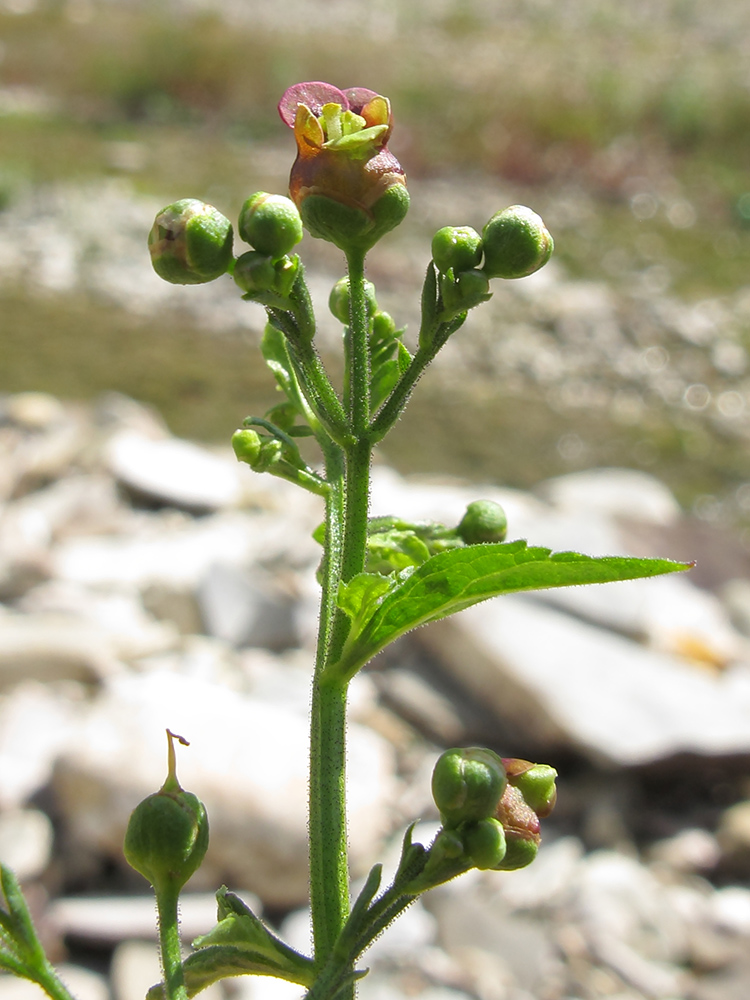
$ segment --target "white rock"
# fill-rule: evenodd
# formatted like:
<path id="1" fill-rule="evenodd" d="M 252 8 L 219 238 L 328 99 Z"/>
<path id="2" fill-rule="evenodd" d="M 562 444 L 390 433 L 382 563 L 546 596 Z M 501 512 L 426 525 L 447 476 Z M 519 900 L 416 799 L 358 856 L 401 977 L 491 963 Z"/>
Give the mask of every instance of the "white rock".
<path id="1" fill-rule="evenodd" d="M 113 647 L 106 634 L 100 630 L 60 615 L 8 615 L 3 616 L 0 634 L 0 689 L 14 684 L 25 678 L 48 682 L 72 680 L 92 684 L 119 668 Z"/>
<path id="2" fill-rule="evenodd" d="M 596 757 L 625 766 L 660 759 L 681 751 L 705 754 L 750 752 L 750 671 L 740 668 L 715 675 L 573 619 L 524 597 L 511 595 L 472 607 L 458 615 L 415 633 L 471 692 L 503 718 L 524 729 L 544 746 L 572 745 Z"/>
<path id="3" fill-rule="evenodd" d="M 84 695 L 82 688 L 67 681 L 63 691 L 56 691 L 53 686 L 31 681 L 25 681 L 8 694 L 0 695 L 0 808 L 11 808 L 21 805 L 49 781 L 57 755 L 75 738 L 83 707 L 82 702 Z"/>
<path id="4" fill-rule="evenodd" d="M 621 517 L 663 525 L 674 523 L 681 514 L 681 509 L 676 499 L 666 485 L 647 473 L 638 470 L 614 468 L 597 468 L 569 474 L 544 481 L 534 491 L 552 505 L 578 513 L 591 511 L 610 516 Z"/>
<path id="5" fill-rule="evenodd" d="M 165 731 L 167 727 L 191 740 L 192 747 L 179 753 L 178 770 L 181 783 L 205 801 L 211 824 L 211 841 L 206 862 L 193 884 L 209 888 L 227 880 L 256 892 L 267 903 L 282 907 L 302 901 L 307 895 L 306 825 L 307 775 L 307 722 L 298 713 L 191 678 L 155 672 L 140 676 L 115 677 L 78 732 L 76 742 L 57 767 L 53 783 L 57 799 L 77 845 L 118 858 L 129 813 L 140 799 L 162 786 L 165 770 Z M 390 824 L 388 805 L 394 798 L 392 750 L 381 739 L 358 725 L 349 726 L 348 782 L 354 869 L 371 863 L 377 846 Z"/>
<path id="6" fill-rule="evenodd" d="M 12 869 L 19 881 L 31 879 L 40 875 L 49 863 L 53 840 L 52 824 L 46 814 L 37 809 L 13 809 L 0 813 L 0 859 Z"/>
<path id="7" fill-rule="evenodd" d="M 573 912 L 583 931 L 593 956 L 647 996 L 665 998 L 681 996 L 686 985 L 685 977 L 677 967 L 688 955 L 687 930 L 676 912 L 672 909 L 660 883 L 635 860 L 610 852 L 596 852 L 582 863 L 573 906 Z"/>
<path id="8" fill-rule="evenodd" d="M 78 1000 L 109 1000 L 109 991 L 105 977 L 80 966 L 66 963 L 56 966 L 56 971 L 65 985 Z M 0 974 L 0 1000 L 47 1000 L 48 995 L 40 986 L 27 980 L 10 975 Z"/>
<path id="9" fill-rule="evenodd" d="M 260 557 L 269 562 L 284 556 L 300 542 L 309 553 L 311 545 L 301 529 L 269 514 L 252 515 L 236 511 L 228 511 L 196 520 L 181 516 L 152 516 L 138 532 L 98 538 L 81 538 L 65 540 L 55 550 L 53 561 L 55 575 L 62 579 L 92 587 L 132 586 L 142 590 L 156 583 L 179 589 L 195 588 L 212 565 L 246 566 Z"/>
<path id="10" fill-rule="evenodd" d="M 164 503 L 191 510 L 217 510 L 238 504 L 242 496 L 242 484 L 239 465 L 234 457 L 227 454 L 219 455 L 191 442 L 177 439 L 155 440 L 132 431 L 123 431 L 114 435 L 108 445 L 106 459 L 110 470 L 121 483 L 130 489 Z"/>
<path id="11" fill-rule="evenodd" d="M 80 940 L 109 945 L 131 939 L 151 940 L 157 938 L 156 908 L 153 893 L 144 896 L 74 897 L 57 899 L 49 906 L 46 916 L 60 935 L 68 935 Z M 183 938 L 188 941 L 209 931 L 217 922 L 217 903 L 214 893 L 183 892 L 180 896 L 180 928 Z M 245 900 L 256 913 L 260 913 L 260 902 L 246 895 Z"/>

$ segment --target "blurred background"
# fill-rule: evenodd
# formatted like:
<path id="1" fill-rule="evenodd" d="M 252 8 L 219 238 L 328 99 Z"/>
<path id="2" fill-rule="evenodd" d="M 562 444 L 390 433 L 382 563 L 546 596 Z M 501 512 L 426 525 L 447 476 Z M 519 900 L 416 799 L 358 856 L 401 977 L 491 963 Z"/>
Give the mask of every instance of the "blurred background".
<path id="1" fill-rule="evenodd" d="M 477 487 L 506 506 L 513 536 L 560 548 L 698 559 L 689 579 L 492 602 L 444 627 L 411 635 L 364 677 L 354 703 L 352 782 L 357 873 L 417 814 L 430 822 L 429 770 L 441 747 L 483 741 L 503 754 L 549 758 L 562 772 L 560 809 L 548 827 L 546 861 L 517 876 L 481 877 L 432 894 L 373 955 L 369 1000 L 409 995 L 427 1000 L 745 999 L 750 986 L 750 7 L 742 0 L 284 0 L 0 0 L 0 723 L 0 854 L 20 870 L 56 959 L 65 960 L 82 1000 L 136 1000 L 159 973 L 138 948 L 152 917 L 121 903 L 143 887 L 123 866 L 118 849 L 129 808 L 162 781 L 163 725 L 190 729 L 183 784 L 207 798 L 217 846 L 186 917 L 188 935 L 207 929 L 213 904 L 198 893 L 223 879 L 249 893 L 305 949 L 304 737 L 317 553 L 308 536 L 321 516 L 317 504 L 236 467 L 225 447 L 235 426 L 277 401 L 258 349 L 264 311 L 241 301 L 230 278 L 199 287 L 168 287 L 151 272 L 145 242 L 155 211 L 180 197 L 203 198 L 232 219 L 254 190 L 284 192 L 295 146 L 275 107 L 287 86 L 306 79 L 371 88 L 391 98 L 396 124 L 390 145 L 406 170 L 413 204 L 406 221 L 367 258 L 380 303 L 414 337 L 431 235 L 444 224 L 481 227 L 496 210 L 521 202 L 541 213 L 557 244 L 553 262 L 528 280 L 493 283 L 493 301 L 475 312 L 434 364 L 384 448 L 374 487 L 374 511 L 456 523 Z M 338 331 L 325 302 L 343 267 L 337 250 L 306 237 L 300 248 L 320 317 L 319 348 L 335 369 Z M 286 1000 L 273 980 L 241 980 L 221 995 Z M 271 796 L 250 764 L 270 756 L 279 772 Z M 0 1000 L 21 987 L 0 975 Z"/>

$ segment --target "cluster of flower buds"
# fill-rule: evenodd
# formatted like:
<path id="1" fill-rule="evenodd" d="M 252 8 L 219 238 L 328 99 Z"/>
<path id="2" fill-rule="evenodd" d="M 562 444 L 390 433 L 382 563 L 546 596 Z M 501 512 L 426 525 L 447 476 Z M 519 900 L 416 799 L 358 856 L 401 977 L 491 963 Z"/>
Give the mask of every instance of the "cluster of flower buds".
<path id="1" fill-rule="evenodd" d="M 289 298 L 299 271 L 299 258 L 288 256 L 303 237 L 302 220 L 293 202 L 288 197 L 258 192 L 248 198 L 241 209 L 238 226 L 239 234 L 253 249 L 242 254 L 236 261 L 233 274 L 236 283 L 248 299 L 273 307 L 289 309 Z"/>
<path id="2" fill-rule="evenodd" d="M 409 885 L 408 892 L 420 892 L 446 881 L 472 868 L 508 871 L 524 867 L 534 861 L 540 842 L 540 819 L 548 816 L 554 807 L 556 796 L 556 772 L 551 766 L 510 758 L 501 758 L 486 747 L 450 748 L 439 757 L 433 773 L 432 791 L 443 825 L 425 855 L 422 869 Z"/>
<path id="3" fill-rule="evenodd" d="M 442 306 L 438 319 L 447 322 L 490 298 L 489 278 L 513 279 L 530 275 L 547 263 L 553 251 L 553 241 L 541 218 L 531 210 L 523 206 L 515 205 L 495 214 L 486 224 L 481 236 L 471 227 L 442 227 L 432 239 L 432 254 L 434 263 L 439 273 L 439 288 Z"/>

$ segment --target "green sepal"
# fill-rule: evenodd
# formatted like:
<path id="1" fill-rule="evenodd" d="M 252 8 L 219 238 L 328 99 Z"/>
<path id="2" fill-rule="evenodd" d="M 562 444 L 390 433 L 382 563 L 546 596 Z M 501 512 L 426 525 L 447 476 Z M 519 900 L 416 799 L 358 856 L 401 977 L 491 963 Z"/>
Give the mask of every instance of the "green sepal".
<path id="1" fill-rule="evenodd" d="M 328 669 L 343 677 L 350 677 L 383 648 L 404 633 L 420 625 L 443 618 L 492 597 L 507 593 L 648 577 L 689 569 L 693 565 L 669 560 L 622 557 L 591 557 L 573 552 L 552 553 L 548 548 L 529 547 L 524 540 L 505 543 L 489 543 L 465 546 L 438 553 L 415 569 L 385 596 L 368 621 L 359 629 L 351 630 L 339 662 Z"/>
<path id="2" fill-rule="evenodd" d="M 438 297 L 438 271 L 432 259 L 428 264 L 423 285 L 421 299 L 421 326 L 419 336 L 419 348 L 425 348 L 431 345 L 437 327 Z"/>
<path id="3" fill-rule="evenodd" d="M 320 238 L 332 243 L 345 252 L 366 252 L 387 233 L 403 221 L 409 206 L 409 195 L 404 184 L 398 183 L 387 189 L 368 211 L 324 195 L 308 194 L 299 206 L 304 226 L 313 237 Z"/>

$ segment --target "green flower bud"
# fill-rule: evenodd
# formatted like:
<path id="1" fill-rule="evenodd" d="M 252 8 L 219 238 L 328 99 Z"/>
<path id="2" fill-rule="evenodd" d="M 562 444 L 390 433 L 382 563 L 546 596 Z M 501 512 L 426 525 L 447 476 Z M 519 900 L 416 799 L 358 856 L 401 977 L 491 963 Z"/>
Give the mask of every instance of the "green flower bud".
<path id="1" fill-rule="evenodd" d="M 378 311 L 372 315 L 372 337 L 374 342 L 386 340 L 391 340 L 398 335 L 397 326 L 391 315 L 386 312 Z"/>
<path id="2" fill-rule="evenodd" d="M 168 758 L 168 776 L 160 790 L 144 799 L 131 814 L 125 837 L 124 851 L 127 862 L 151 883 L 157 893 L 181 888 L 201 865 L 208 846 L 209 830 L 205 807 L 195 795 L 183 790 L 176 777 L 174 739 L 188 746 L 187 741 L 167 730 L 169 743 Z"/>
<path id="3" fill-rule="evenodd" d="M 447 322 L 459 315 L 490 299 L 488 278 L 482 271 L 474 269 L 460 272 L 454 275 L 452 269 L 441 275 L 440 288 L 443 304 L 443 309 L 439 317 L 442 322 Z"/>
<path id="4" fill-rule="evenodd" d="M 235 431 L 232 437 L 231 441 L 233 449 L 238 460 L 254 467 L 258 461 L 261 451 L 261 439 L 258 433 L 250 428 L 243 428 Z"/>
<path id="5" fill-rule="evenodd" d="M 505 209 L 492 217 L 483 229 L 484 271 L 490 278 L 499 277 L 509 279 L 524 277 L 537 271 L 549 260 L 554 248 L 553 240 L 539 215 L 524 206 L 515 205 Z"/>
<path id="6" fill-rule="evenodd" d="M 539 819 L 545 818 L 551 814 L 556 803 L 557 794 L 556 783 L 557 771 L 549 765 L 543 764 L 538 764 L 518 759 L 503 759 L 503 763 L 506 768 L 509 783 L 518 789 L 527 805 L 532 809 Z"/>
<path id="7" fill-rule="evenodd" d="M 437 761 L 432 778 L 432 795 L 446 827 L 454 827 L 463 822 L 484 819 L 494 815 L 506 787 L 506 773 L 501 760 L 492 750 L 476 747 L 463 748 L 453 748 L 444 752 Z"/>
<path id="8" fill-rule="evenodd" d="M 506 850 L 502 859 L 492 866 L 493 870 L 504 871 L 511 871 L 526 867 L 534 861 L 538 852 L 539 842 L 533 839 L 506 832 Z"/>
<path id="9" fill-rule="evenodd" d="M 244 204 L 240 213 L 238 228 L 241 238 L 262 254 L 277 259 L 291 252 L 294 246 L 302 240 L 303 234 L 302 220 L 294 203 L 287 197 L 260 192 L 256 192 Z"/>
<path id="10" fill-rule="evenodd" d="M 466 544 L 497 542 L 502 542 L 507 534 L 507 519 L 502 507 L 498 504 L 489 500 L 478 500 L 469 504 L 463 517 L 456 529 L 457 534 L 461 537 Z"/>
<path id="11" fill-rule="evenodd" d="M 350 321 L 350 286 L 348 277 L 343 277 L 336 282 L 331 291 L 329 298 L 329 308 L 334 317 L 347 326 Z M 375 287 L 370 281 L 365 281 L 365 294 L 368 312 L 371 316 L 376 313 L 378 307 L 375 295 Z"/>
<path id="12" fill-rule="evenodd" d="M 276 271 L 271 257 L 253 249 L 242 254 L 236 261 L 233 276 L 236 283 L 243 292 L 252 295 L 269 291 L 273 291 L 276 280 Z"/>
<path id="13" fill-rule="evenodd" d="M 148 244 L 153 266 L 159 276 L 170 283 L 183 284 L 203 283 L 216 279 L 228 270 L 232 261 L 233 232 L 231 223 L 213 207 L 195 199 L 184 199 L 165 208 L 157 216 L 148 238 Z"/>
<path id="14" fill-rule="evenodd" d="M 445 272 L 452 268 L 455 273 L 476 268 L 480 264 L 482 256 L 482 241 L 480 235 L 471 227 L 447 227 L 440 228 L 433 238 L 431 247 L 433 260 L 439 271 Z"/>
<path id="15" fill-rule="evenodd" d="M 499 821 L 494 818 L 487 818 L 467 825 L 464 829 L 462 838 L 465 852 L 469 857 L 474 867 L 484 870 L 494 868 L 503 861 L 506 854 L 506 841 L 505 832 Z"/>

